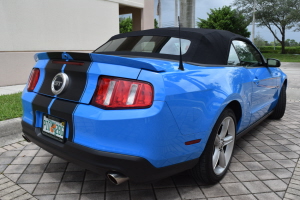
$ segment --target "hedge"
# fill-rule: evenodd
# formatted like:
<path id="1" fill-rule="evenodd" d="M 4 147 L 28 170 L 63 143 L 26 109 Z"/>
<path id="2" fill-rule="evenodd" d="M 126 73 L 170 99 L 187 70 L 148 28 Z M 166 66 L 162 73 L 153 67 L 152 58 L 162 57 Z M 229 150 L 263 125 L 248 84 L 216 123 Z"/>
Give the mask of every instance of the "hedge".
<path id="1" fill-rule="evenodd" d="M 264 46 L 259 48 L 262 53 L 281 53 L 281 46 L 276 46 L 274 51 L 274 46 Z M 297 47 L 285 47 L 286 53 L 289 54 L 300 54 L 300 46 L 295 46 Z"/>

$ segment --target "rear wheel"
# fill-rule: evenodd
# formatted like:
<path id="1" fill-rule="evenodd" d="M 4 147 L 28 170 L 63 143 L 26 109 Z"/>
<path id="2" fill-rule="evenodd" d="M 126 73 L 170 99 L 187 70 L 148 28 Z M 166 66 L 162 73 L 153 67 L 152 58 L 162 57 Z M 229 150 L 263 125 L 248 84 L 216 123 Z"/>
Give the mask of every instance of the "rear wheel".
<path id="1" fill-rule="evenodd" d="M 208 142 L 204 151 L 200 157 L 198 164 L 190 170 L 191 175 L 205 183 L 210 184 L 214 184 L 220 181 L 225 175 L 229 167 L 232 156 L 233 151 L 235 142 L 236 130 L 236 119 L 234 113 L 231 109 L 225 109 L 221 114 L 216 123 L 209 138 Z"/>
<path id="2" fill-rule="evenodd" d="M 281 119 L 284 115 L 286 107 L 286 87 L 284 84 L 281 89 L 277 104 L 276 105 L 273 112 L 269 117 L 269 118 L 274 119 Z"/>

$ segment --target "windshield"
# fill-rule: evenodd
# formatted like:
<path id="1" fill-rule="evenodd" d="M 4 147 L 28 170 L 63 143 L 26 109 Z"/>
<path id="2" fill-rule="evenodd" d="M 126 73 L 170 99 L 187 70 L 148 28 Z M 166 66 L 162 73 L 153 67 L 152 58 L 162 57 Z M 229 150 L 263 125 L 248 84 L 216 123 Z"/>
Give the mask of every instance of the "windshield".
<path id="1" fill-rule="evenodd" d="M 100 47 L 96 50 L 95 51 L 96 53 L 105 52 L 123 51 L 128 52 L 136 52 L 155 53 L 164 54 L 179 55 L 179 49 L 180 47 L 179 38 L 159 36 L 131 36 L 133 37 L 129 37 L 117 39 L 109 41 Z M 181 39 L 181 46 L 182 54 L 185 54 L 189 48 L 191 42 L 189 40 L 185 39 Z"/>

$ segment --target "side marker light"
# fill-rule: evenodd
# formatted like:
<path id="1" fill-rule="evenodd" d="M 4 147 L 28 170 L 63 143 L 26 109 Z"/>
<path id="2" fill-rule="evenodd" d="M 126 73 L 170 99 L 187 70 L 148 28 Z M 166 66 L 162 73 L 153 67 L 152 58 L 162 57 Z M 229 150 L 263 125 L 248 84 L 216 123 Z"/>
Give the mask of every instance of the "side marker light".
<path id="1" fill-rule="evenodd" d="M 202 140 L 201 139 L 198 139 L 194 140 L 185 142 L 185 145 L 190 145 L 198 143 Z"/>

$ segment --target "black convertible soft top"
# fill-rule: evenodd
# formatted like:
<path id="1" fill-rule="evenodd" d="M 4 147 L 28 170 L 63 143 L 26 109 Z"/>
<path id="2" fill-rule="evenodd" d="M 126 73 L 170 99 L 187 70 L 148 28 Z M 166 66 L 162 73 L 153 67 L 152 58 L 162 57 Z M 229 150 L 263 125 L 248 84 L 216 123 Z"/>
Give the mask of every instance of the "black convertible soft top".
<path id="1" fill-rule="evenodd" d="M 210 64 L 227 65 L 228 57 L 232 40 L 237 40 L 235 39 L 251 42 L 246 38 L 228 31 L 211 29 L 193 28 L 181 28 L 180 34 L 181 38 L 190 40 L 191 44 L 187 52 L 183 56 L 183 62 L 189 62 L 203 64 Z M 156 36 L 179 37 L 179 28 L 175 27 L 176 28 L 162 28 L 145 30 L 141 31 L 137 31 L 121 34 L 116 35 L 110 38 L 109 41 L 121 38 L 133 36 Z M 150 57 L 166 59 L 179 60 L 179 56 L 177 55 L 162 54 L 156 53 L 134 52 L 127 52 L 116 51 L 112 52 L 96 52 L 102 54 L 132 56 L 146 57 Z"/>

